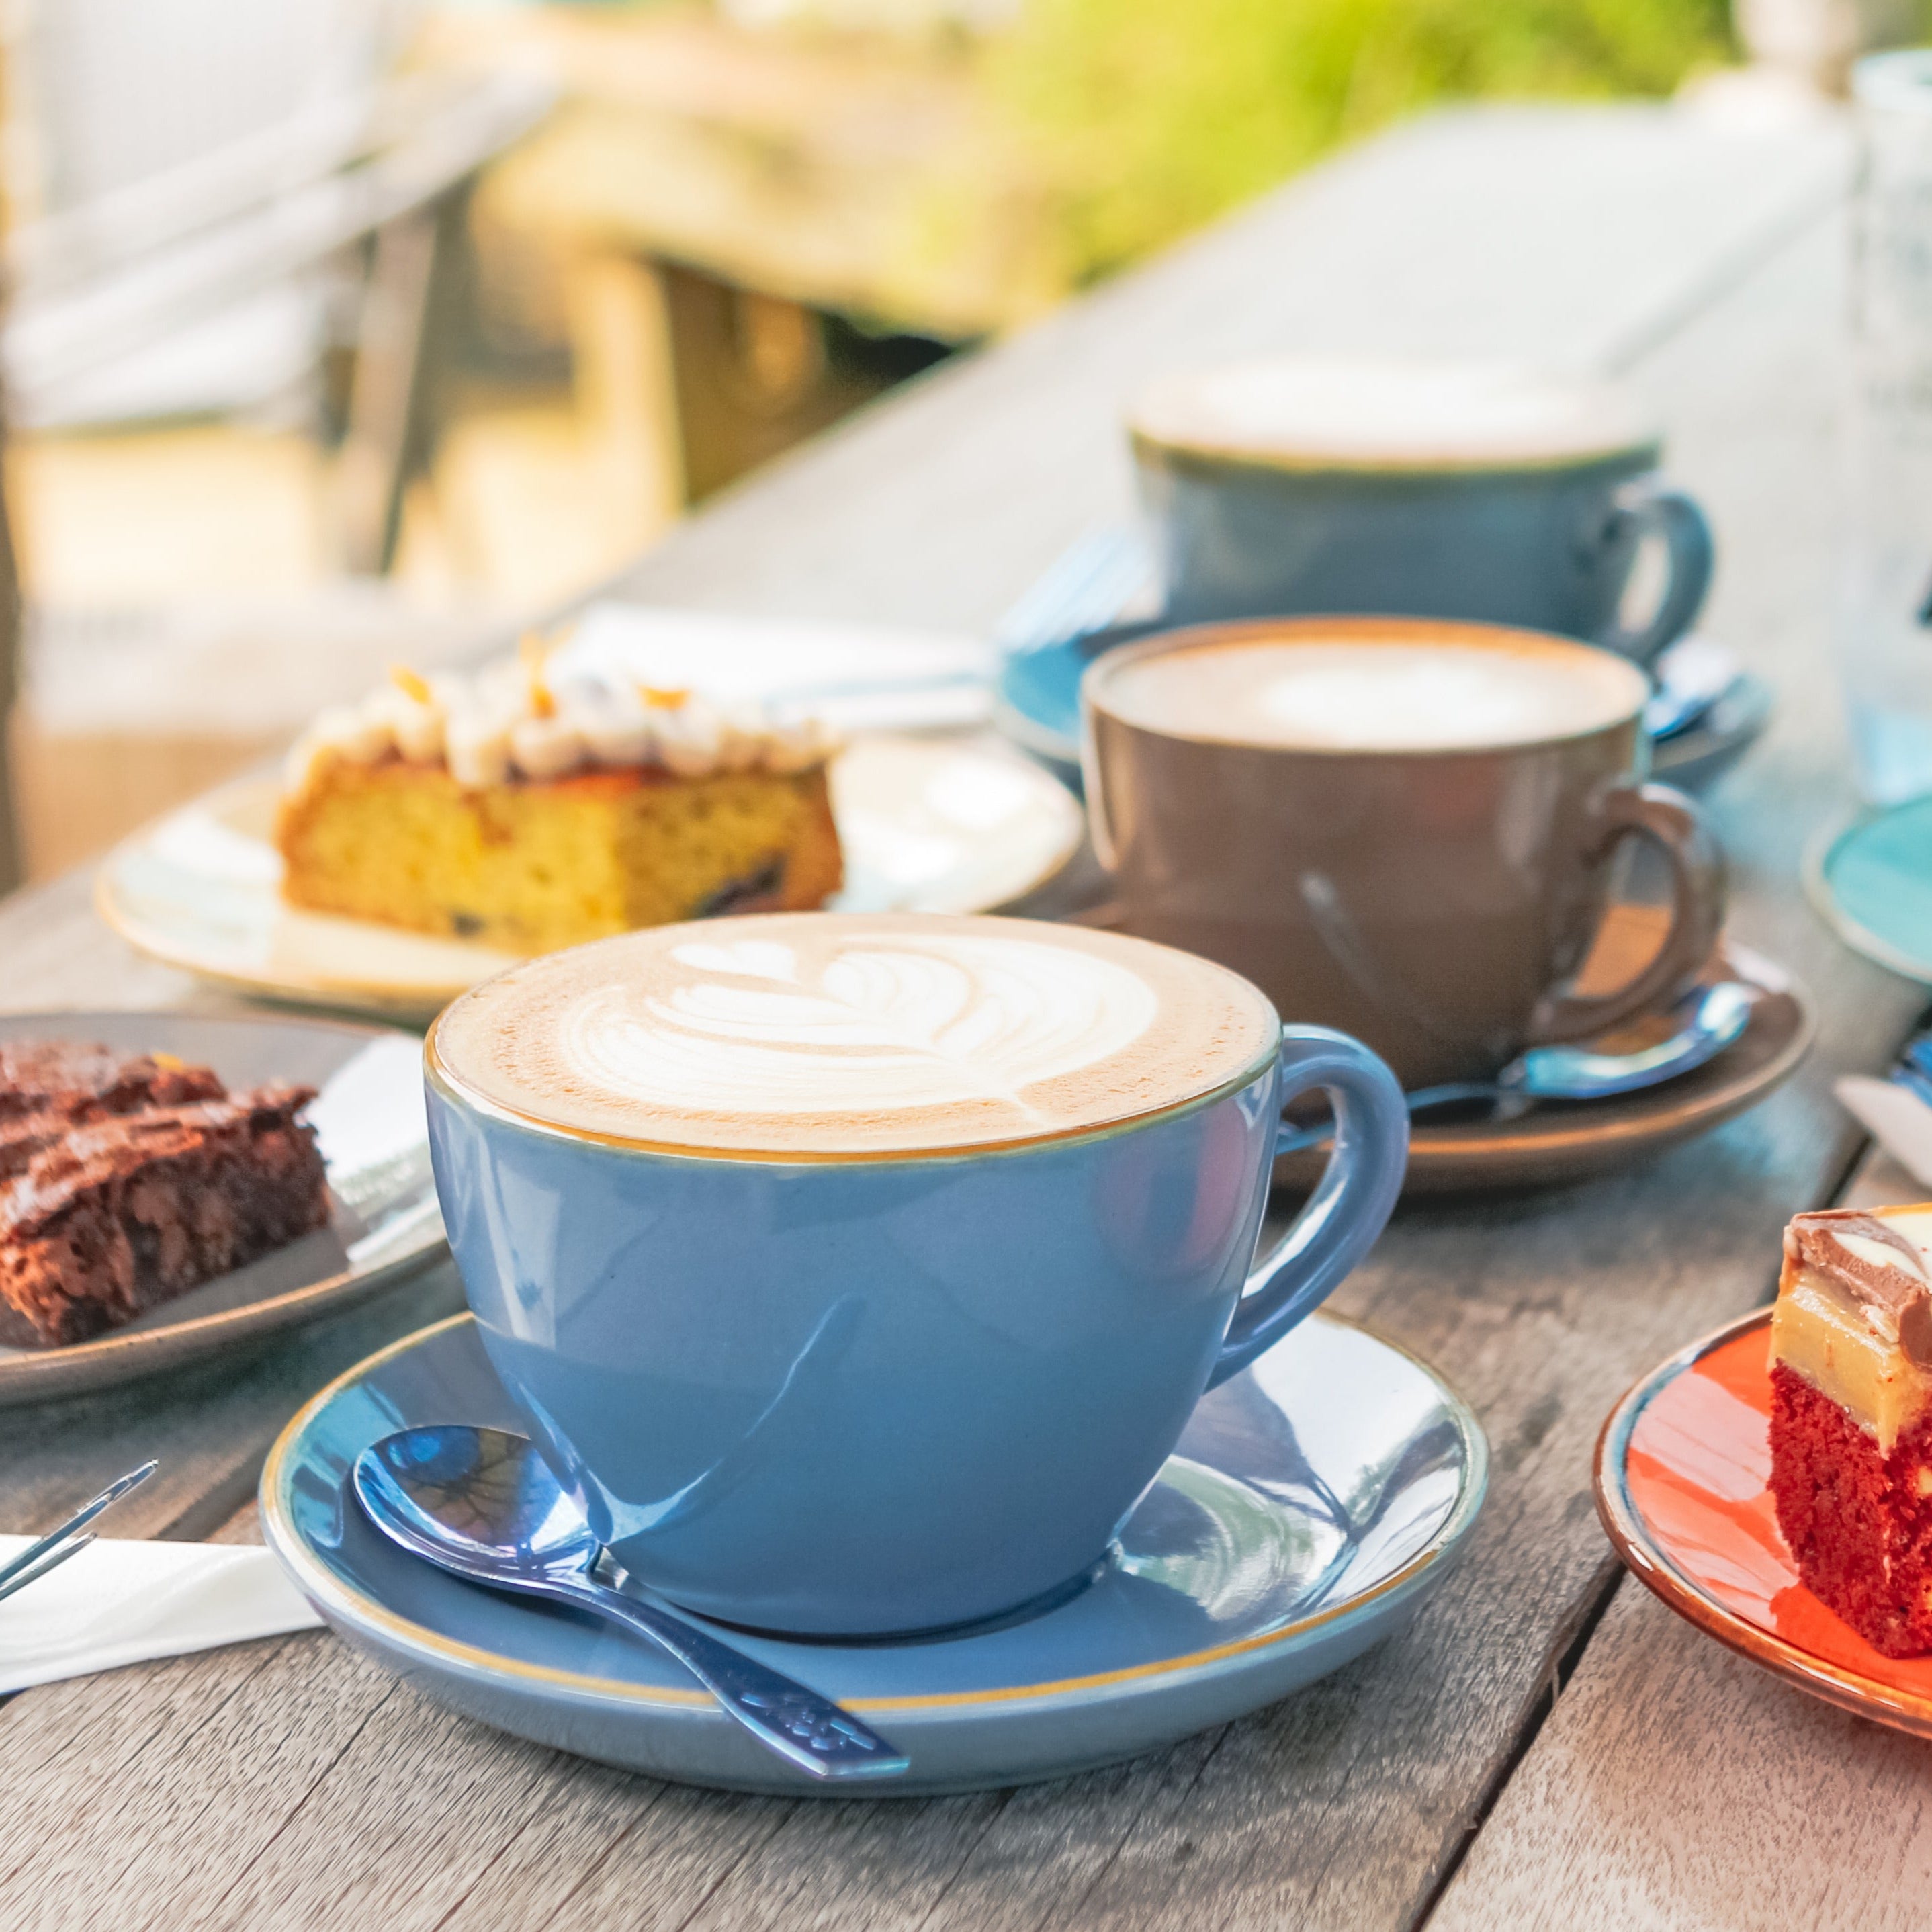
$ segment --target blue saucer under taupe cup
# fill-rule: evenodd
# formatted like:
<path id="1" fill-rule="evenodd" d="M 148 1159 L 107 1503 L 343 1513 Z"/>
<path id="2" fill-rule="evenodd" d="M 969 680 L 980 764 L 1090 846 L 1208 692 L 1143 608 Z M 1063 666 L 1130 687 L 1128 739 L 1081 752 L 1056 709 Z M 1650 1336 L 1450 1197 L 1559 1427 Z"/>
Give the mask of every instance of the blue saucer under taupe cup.
<path id="1" fill-rule="evenodd" d="M 637 1579 L 682 1606 L 739 1626 L 824 1636 L 901 1634 L 994 1618 L 1081 1587 L 1160 1470 L 1203 1392 L 1252 1361 L 1322 1301 L 1376 1238 L 1400 1188 L 1407 1136 L 1402 1093 L 1375 1055 L 1337 1034 L 1282 1023 L 1256 988 L 1210 962 L 1116 934 L 999 919 L 798 914 L 730 918 L 632 934 L 524 964 L 453 1003 L 433 1028 L 426 1052 L 431 1144 L 448 1236 L 490 1364 L 596 1534 Z M 1303 1215 L 1257 1262 L 1254 1252 L 1285 1103 L 1319 1088 L 1337 1108 L 1336 1150 Z"/>
<path id="2" fill-rule="evenodd" d="M 1660 477 L 1660 434 L 1647 412 L 1621 387 L 1506 364 L 1308 358 L 1244 363 L 1168 377 L 1148 390 L 1129 412 L 1142 494 L 1160 532 L 1168 617 L 1178 622 L 1266 615 L 1347 612 L 1456 618 L 1518 626 L 1602 643 L 1646 663 L 1693 624 L 1708 589 L 1714 557 L 1708 525 L 1694 500 Z M 1646 538 L 1664 546 L 1664 582 L 1647 614 L 1629 622 L 1621 608 Z"/>

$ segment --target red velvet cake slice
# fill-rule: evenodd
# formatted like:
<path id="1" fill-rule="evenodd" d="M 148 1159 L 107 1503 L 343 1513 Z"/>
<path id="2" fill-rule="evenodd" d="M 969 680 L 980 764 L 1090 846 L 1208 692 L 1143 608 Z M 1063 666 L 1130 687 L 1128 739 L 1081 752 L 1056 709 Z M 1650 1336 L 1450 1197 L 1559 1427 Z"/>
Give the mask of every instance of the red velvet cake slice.
<path id="1" fill-rule="evenodd" d="M 44 1052 L 0 1046 L 0 1344 L 47 1348 L 86 1340 L 325 1224 L 329 1211 L 326 1172 L 313 1130 L 298 1117 L 314 1090 L 281 1084 L 230 1096 L 212 1072 L 156 1060 L 118 1060 L 105 1050 L 62 1046 Z"/>
<path id="2" fill-rule="evenodd" d="M 1932 1204 L 1872 1210 L 1827 1210 L 1796 1216 L 1786 1230 L 1779 1294 L 1772 1320 L 1772 1485 L 1780 1526 L 1806 1587 L 1884 1654 L 1900 1658 L 1932 1651 Z"/>

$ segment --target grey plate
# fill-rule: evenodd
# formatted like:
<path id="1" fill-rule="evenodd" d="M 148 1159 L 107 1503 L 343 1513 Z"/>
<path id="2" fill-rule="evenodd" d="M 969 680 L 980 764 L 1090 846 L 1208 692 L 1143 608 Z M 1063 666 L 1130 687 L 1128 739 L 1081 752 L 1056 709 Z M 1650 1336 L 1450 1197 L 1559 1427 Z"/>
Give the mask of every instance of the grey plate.
<path id="1" fill-rule="evenodd" d="M 1475 1416 L 1424 1364 L 1353 1324 L 1318 1315 L 1199 1404 L 1178 1447 L 1090 1586 L 1036 1616 L 936 1640 L 854 1645 L 730 1636 L 745 1651 L 858 1712 L 912 1759 L 906 1778 L 829 1792 L 839 1799 L 993 1787 L 1052 1778 L 1132 1756 L 1270 1702 L 1327 1674 L 1401 1628 L 1446 1577 L 1484 1495 L 1486 1447 Z M 810 1796 L 829 1789 L 778 1764 L 661 1654 L 586 1616 L 469 1586 L 396 1549 L 367 1523 L 346 1487 L 354 1458 L 376 1438 L 412 1423 L 449 1420 L 520 1427 L 465 1315 L 375 1354 L 311 1401 L 271 1452 L 260 1490 L 265 1535 L 301 1590 L 343 1636 L 453 1709 L 542 1744 L 680 1782 Z"/>
<path id="2" fill-rule="evenodd" d="M 250 1088 L 279 1078 L 317 1088 L 311 1111 L 326 1162 L 332 1202 L 331 1225 L 226 1276 L 205 1284 L 98 1340 L 47 1351 L 0 1348 L 0 1408 L 88 1391 L 187 1364 L 344 1310 L 441 1256 L 446 1250 L 430 1166 L 421 1084 L 419 1040 L 397 1030 L 323 1022 L 191 1017 L 162 1011 L 0 1015 L 0 1038 L 62 1038 L 100 1042 L 126 1053 L 160 1052 L 213 1068 L 231 1088 Z"/>

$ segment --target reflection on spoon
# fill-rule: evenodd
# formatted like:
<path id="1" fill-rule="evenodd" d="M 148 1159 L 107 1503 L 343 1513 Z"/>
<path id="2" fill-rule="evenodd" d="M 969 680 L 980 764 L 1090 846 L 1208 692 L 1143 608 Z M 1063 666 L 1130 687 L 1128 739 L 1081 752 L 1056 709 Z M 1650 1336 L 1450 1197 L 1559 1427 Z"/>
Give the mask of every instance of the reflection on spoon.
<path id="1" fill-rule="evenodd" d="M 352 1471 L 356 1495 L 376 1527 L 401 1547 L 454 1574 L 494 1588 L 532 1595 L 588 1610 L 649 1640 L 682 1663 L 725 1710 L 775 1753 L 817 1778 L 888 1776 L 905 1772 L 909 1761 L 860 1720 L 832 1702 L 754 1660 L 665 1609 L 618 1590 L 600 1574 L 609 1568 L 606 1552 L 527 1437 L 493 1429 L 446 1425 L 406 1430 L 384 1438 L 361 1453 Z"/>
<path id="2" fill-rule="evenodd" d="M 1540 1101 L 1592 1101 L 1634 1092 L 1680 1077 L 1709 1061 L 1742 1035 L 1749 1022 L 1756 991 L 1742 982 L 1724 981 L 1693 989 L 1669 1012 L 1674 1028 L 1667 1038 L 1637 1052 L 1616 1055 L 1592 1052 L 1586 1045 L 1558 1045 L 1532 1048 L 1507 1065 L 1492 1082 L 1450 1082 L 1412 1091 L 1405 1097 L 1412 1118 L 1441 1109 L 1486 1107 L 1488 1119 L 1507 1120 L 1520 1117 Z M 1328 1141 L 1332 1130 L 1325 1124 L 1283 1138 L 1276 1151 L 1286 1154 L 1318 1146 Z"/>

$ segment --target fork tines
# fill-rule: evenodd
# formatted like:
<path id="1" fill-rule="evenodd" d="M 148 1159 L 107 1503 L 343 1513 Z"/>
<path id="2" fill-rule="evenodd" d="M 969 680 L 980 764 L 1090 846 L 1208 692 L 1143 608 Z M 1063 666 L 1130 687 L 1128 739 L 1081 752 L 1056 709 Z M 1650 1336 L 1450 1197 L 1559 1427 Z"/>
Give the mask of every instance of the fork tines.
<path id="1" fill-rule="evenodd" d="M 157 1469 L 158 1462 L 152 1460 L 115 1480 L 52 1532 L 34 1542 L 0 1568 L 0 1600 L 23 1588 L 76 1554 L 95 1539 L 86 1526 L 119 1498 L 146 1480 Z"/>

